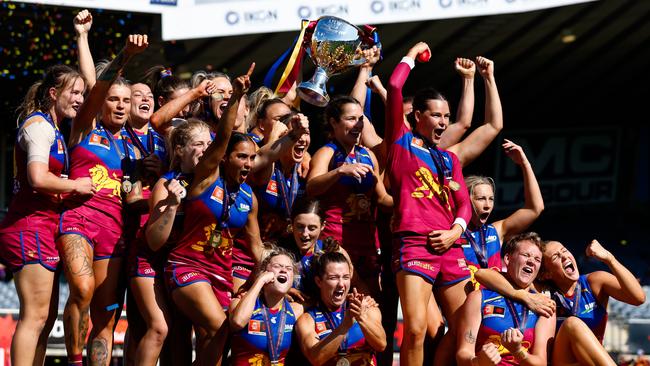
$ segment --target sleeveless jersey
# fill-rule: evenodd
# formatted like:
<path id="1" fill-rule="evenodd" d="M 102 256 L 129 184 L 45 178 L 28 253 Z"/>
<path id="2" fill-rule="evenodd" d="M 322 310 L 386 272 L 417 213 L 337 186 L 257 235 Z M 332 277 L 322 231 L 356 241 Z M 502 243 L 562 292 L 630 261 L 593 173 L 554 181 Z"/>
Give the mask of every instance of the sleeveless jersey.
<path id="1" fill-rule="evenodd" d="M 258 217 L 263 241 L 274 240 L 288 236 L 287 228 L 290 218 L 289 212 L 292 204 L 305 195 L 306 187 L 306 181 L 298 175 L 296 166 L 288 178 L 282 172 L 282 168 L 279 162 L 275 162 L 275 167 L 270 179 L 266 185 L 257 190 L 257 195 L 260 207 Z M 289 210 L 286 209 L 289 203 Z"/>
<path id="2" fill-rule="evenodd" d="M 578 280 L 578 284 L 575 292 L 573 296 L 568 297 L 556 291 L 553 295 L 556 305 L 556 310 L 557 320 L 556 331 L 558 330 L 565 319 L 570 316 L 575 316 L 582 320 L 591 329 L 598 340 L 602 343 L 604 336 L 608 315 L 606 308 L 599 304 L 595 296 L 592 291 L 587 279 L 588 275 L 581 275 Z M 576 305 L 576 296 L 580 296 Z"/>
<path id="3" fill-rule="evenodd" d="M 426 235 L 433 230 L 449 230 L 455 218 L 463 218 L 467 224 L 471 217 L 472 210 L 468 192 L 465 185 L 460 162 L 453 153 L 431 146 L 420 136 L 409 130 L 404 122 L 401 89 L 410 71 L 410 67 L 402 61 L 395 69 L 390 79 L 387 106 L 387 124 L 392 125 L 391 136 L 387 135 L 388 143 L 388 161 L 387 168 L 395 202 L 393 232 L 413 232 Z"/>
<path id="4" fill-rule="evenodd" d="M 323 219 L 326 223 L 321 235 L 321 239 L 330 236 L 339 241 L 344 248 L 352 254 L 360 252 L 369 255 L 368 247 L 371 246 L 375 251 L 379 248 L 375 223 L 375 207 L 376 197 L 374 189 L 376 177 L 371 173 L 360 180 L 347 176 L 340 177 L 324 194 L 319 197 L 323 211 Z M 344 164 L 361 163 L 374 167 L 370 154 L 364 147 L 356 146 L 348 156 L 337 143 L 331 142 L 324 146 L 335 151 L 330 164 L 330 171 Z"/>
<path id="5" fill-rule="evenodd" d="M 348 360 L 351 366 L 376 365 L 374 352 L 370 346 L 366 344 L 364 335 L 358 323 L 354 322 L 347 334 L 347 355 L 345 356 Z M 344 312 L 342 307 L 333 312 L 327 312 L 327 315 L 323 313 L 323 308 L 316 306 L 308 309 L 307 313 L 314 319 L 316 335 L 321 340 L 327 337 L 335 329 L 340 325 L 344 317 Z M 325 363 L 325 365 L 332 366 L 336 365 L 338 355 Z M 330 318 L 333 323 L 335 324 L 330 324 Z"/>
<path id="6" fill-rule="evenodd" d="M 502 359 L 499 365 L 518 365 L 519 363 L 514 357 L 501 343 L 500 334 L 507 329 L 519 327 L 523 335 L 523 339 L 521 345 L 524 350 L 532 350 L 534 343 L 535 327 L 538 317 L 535 313 L 519 303 L 506 300 L 503 296 L 494 291 L 486 289 L 482 289 L 481 313 L 482 319 L 477 337 L 476 348 L 476 352 L 479 352 L 482 346 L 486 343 L 493 343 L 497 346 Z"/>
<path id="7" fill-rule="evenodd" d="M 315 288 L 313 271 L 311 267 L 312 261 L 314 257 L 323 253 L 323 244 L 321 240 L 317 240 L 317 241 L 312 248 L 310 248 L 300 260 L 300 271 L 297 276 L 297 284 L 296 288 L 301 291 L 313 290 Z"/>
<path id="8" fill-rule="evenodd" d="M 492 224 L 488 224 L 478 228 L 469 228 L 462 234 L 459 242 L 463 249 L 468 267 L 474 272 L 478 269 L 483 268 L 489 268 L 501 272 L 502 266 L 500 253 L 501 245 L 498 233 Z M 485 262 L 480 259 L 482 256 Z M 479 249 L 479 254 L 475 251 Z"/>
<path id="9" fill-rule="evenodd" d="M 245 183 L 239 186 L 238 192 L 228 192 L 221 176 L 199 196 L 185 202 L 185 216 L 193 218 L 185 221 L 182 237 L 169 255 L 168 261 L 174 263 L 197 265 L 213 275 L 223 278 L 232 284 L 232 252 L 233 240 L 245 225 L 248 219 L 248 214 L 252 207 L 253 201 L 251 188 Z"/>
<path id="10" fill-rule="evenodd" d="M 262 302 L 258 296 L 248 326 L 233 334 L 232 343 L 232 362 L 234 366 L 262 366 L 271 365 L 269 345 L 268 340 L 269 334 L 273 334 L 274 347 L 276 347 L 280 332 L 284 333 L 278 350 L 279 360 L 278 366 L 284 365 L 285 359 L 291 345 L 293 328 L 297 320 L 290 303 L 285 299 L 281 308 L 275 310 L 269 309 L 268 322 L 271 326 L 268 330 Z M 281 321 L 281 311 L 285 313 L 285 322 L 283 330 L 279 329 Z"/>
<path id="11" fill-rule="evenodd" d="M 104 128 L 101 123 L 97 123 L 96 127 L 87 134 L 80 143 L 70 149 L 70 179 L 75 179 L 81 177 L 90 177 L 97 190 L 95 194 L 89 198 L 85 197 L 81 199 L 74 197 L 66 201 L 66 207 L 71 208 L 83 206 L 96 210 L 111 218 L 112 222 L 103 225 L 121 228 L 123 223 L 122 212 L 122 182 L 124 171 L 131 172 L 139 155 L 123 127 L 120 131 L 118 137 L 113 136 L 110 131 Z"/>
<path id="12" fill-rule="evenodd" d="M 58 215 L 62 207 L 60 197 L 57 195 L 42 193 L 33 190 L 28 181 L 27 174 L 27 154 L 16 140 L 14 147 L 14 167 L 13 190 L 13 198 L 9 208 L 7 216 L 2 226 L 11 226 L 17 223 L 20 219 L 30 215 L 53 217 Z M 26 121 L 34 117 L 39 116 L 45 119 L 52 127 L 55 133 L 55 139 L 50 148 L 48 166 L 49 172 L 60 178 L 64 167 L 67 153 L 65 141 L 63 136 L 49 115 L 43 112 L 37 111 L 26 117 L 19 125 L 19 129 L 23 127 Z"/>

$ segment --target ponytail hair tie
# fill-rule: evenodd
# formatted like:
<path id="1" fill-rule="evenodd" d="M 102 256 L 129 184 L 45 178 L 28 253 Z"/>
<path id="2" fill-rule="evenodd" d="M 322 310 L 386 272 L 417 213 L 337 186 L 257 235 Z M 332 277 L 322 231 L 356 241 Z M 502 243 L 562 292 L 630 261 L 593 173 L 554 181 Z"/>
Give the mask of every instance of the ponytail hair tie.
<path id="1" fill-rule="evenodd" d="M 167 68 L 160 71 L 160 75 L 161 79 L 172 76 L 172 72 L 171 69 Z"/>

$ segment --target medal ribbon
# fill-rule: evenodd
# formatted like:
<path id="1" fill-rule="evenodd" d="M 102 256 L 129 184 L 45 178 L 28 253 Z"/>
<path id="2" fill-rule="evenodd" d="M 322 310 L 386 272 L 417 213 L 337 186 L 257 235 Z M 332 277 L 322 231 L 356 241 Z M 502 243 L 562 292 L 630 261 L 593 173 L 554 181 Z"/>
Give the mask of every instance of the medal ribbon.
<path id="1" fill-rule="evenodd" d="M 122 132 L 120 131 L 121 138 L 124 152 L 121 151 L 118 146 L 112 133 L 102 125 L 105 133 L 111 144 L 116 150 L 119 155 L 121 163 L 126 158 L 126 166 L 131 167 L 131 156 L 128 147 L 126 139 L 122 136 Z M 124 169 L 125 164 L 120 164 L 122 165 L 123 177 L 122 181 L 129 181 L 130 177 L 128 170 L 130 169 Z"/>
<path id="2" fill-rule="evenodd" d="M 504 298 L 507 305 L 512 316 L 515 327 L 519 329 L 523 334 L 527 322 L 528 312 L 528 308 L 522 304 L 522 310 L 521 318 L 519 317 L 519 313 L 517 312 L 513 303 L 509 299 Z"/>
<path id="3" fill-rule="evenodd" d="M 481 242 L 477 243 L 473 236 L 471 231 L 468 228 L 465 232 L 465 235 L 477 257 L 480 263 L 481 268 L 488 268 L 487 248 L 486 237 L 487 225 L 484 225 L 479 228 L 479 233 L 480 241 Z"/>
<path id="4" fill-rule="evenodd" d="M 574 290 L 574 298 L 572 306 L 568 303 L 568 301 L 563 295 L 556 291 L 555 294 L 563 308 L 570 312 L 571 315 L 576 316 L 578 315 L 579 306 L 582 289 L 580 282 L 578 281 Z"/>
<path id="5" fill-rule="evenodd" d="M 53 121 L 49 114 L 43 113 L 49 123 L 53 126 L 55 130 L 58 134 L 56 134 L 56 140 L 61 142 L 63 152 L 64 164 L 60 176 L 61 178 L 66 179 L 68 178 L 69 170 L 70 166 L 67 145 L 64 138 L 59 129 Z"/>
<path id="6" fill-rule="evenodd" d="M 333 331 L 341 324 L 337 324 L 327 308 L 323 305 L 321 308 L 323 314 L 328 322 L 331 330 Z M 338 352 L 339 357 L 343 357 L 347 356 L 348 342 L 348 333 L 346 333 L 339 347 Z M 347 302 L 344 302 L 342 306 L 340 311 L 341 317 L 341 323 L 345 315 L 346 308 Z"/>
<path id="7" fill-rule="evenodd" d="M 127 123 L 125 126 L 125 130 L 130 137 L 135 147 L 137 147 L 145 158 L 154 153 L 155 149 L 153 130 L 150 124 L 148 124 L 148 129 L 147 136 L 148 140 L 147 143 L 148 147 L 146 149 L 141 140 L 131 126 Z"/>
<path id="8" fill-rule="evenodd" d="M 293 204 L 297 196 L 299 186 L 298 177 L 298 168 L 300 165 L 300 163 L 296 163 L 293 168 L 291 176 L 290 187 L 288 187 L 284 175 L 281 170 L 276 165 L 275 172 L 276 178 L 284 204 L 286 213 L 288 220 L 291 216 L 291 213 Z"/>
<path id="9" fill-rule="evenodd" d="M 290 305 L 285 298 L 279 312 L 280 316 L 279 327 L 277 332 L 272 332 L 271 330 L 270 311 L 268 307 L 262 302 L 262 313 L 266 329 L 267 339 L 267 346 L 271 363 L 272 364 L 278 364 L 280 357 L 280 347 L 281 347 L 285 331 L 285 327 L 287 312 L 290 308 Z M 277 333 L 277 339 L 274 343 L 273 333 Z"/>

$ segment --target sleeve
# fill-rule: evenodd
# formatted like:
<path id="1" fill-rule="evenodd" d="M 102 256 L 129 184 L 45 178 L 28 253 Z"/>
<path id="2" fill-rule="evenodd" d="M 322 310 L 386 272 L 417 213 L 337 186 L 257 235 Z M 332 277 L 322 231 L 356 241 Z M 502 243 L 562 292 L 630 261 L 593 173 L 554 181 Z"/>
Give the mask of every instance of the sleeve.
<path id="1" fill-rule="evenodd" d="M 406 128 L 403 115 L 403 101 L 402 88 L 407 79 L 414 64 L 413 60 L 405 56 L 394 70 L 389 81 L 387 94 L 386 111 L 386 131 L 385 138 L 388 144 L 392 145 Z"/>
<path id="2" fill-rule="evenodd" d="M 462 166 L 456 155 L 451 152 L 447 151 L 452 160 L 452 179 L 461 186 L 456 191 L 451 190 L 456 209 L 456 216 L 453 224 L 459 224 L 465 230 L 469 221 L 471 220 L 472 212 L 472 208 L 467 187 L 466 187 L 462 171 Z"/>
<path id="3" fill-rule="evenodd" d="M 45 164 L 49 164 L 49 158 L 51 146 L 55 140 L 55 132 L 53 127 L 47 121 L 40 121 L 38 122 L 30 123 L 25 127 L 20 129 L 18 133 L 18 142 L 22 149 L 27 152 L 27 163 L 36 162 L 40 162 Z"/>

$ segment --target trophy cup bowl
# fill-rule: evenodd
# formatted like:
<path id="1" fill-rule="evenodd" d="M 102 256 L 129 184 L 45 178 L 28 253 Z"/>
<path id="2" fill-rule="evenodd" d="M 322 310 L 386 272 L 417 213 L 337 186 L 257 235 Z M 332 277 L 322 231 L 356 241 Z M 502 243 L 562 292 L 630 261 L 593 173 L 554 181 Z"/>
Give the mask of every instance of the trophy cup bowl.
<path id="1" fill-rule="evenodd" d="M 366 60 L 361 50 L 374 46 L 363 42 L 361 35 L 363 31 L 343 19 L 331 16 L 323 16 L 317 20 L 307 51 L 316 66 L 316 70 L 312 78 L 308 81 L 300 83 L 297 89 L 299 96 L 308 103 L 321 107 L 326 106 L 330 99 L 326 90 L 326 82 L 332 76 L 364 64 Z"/>

